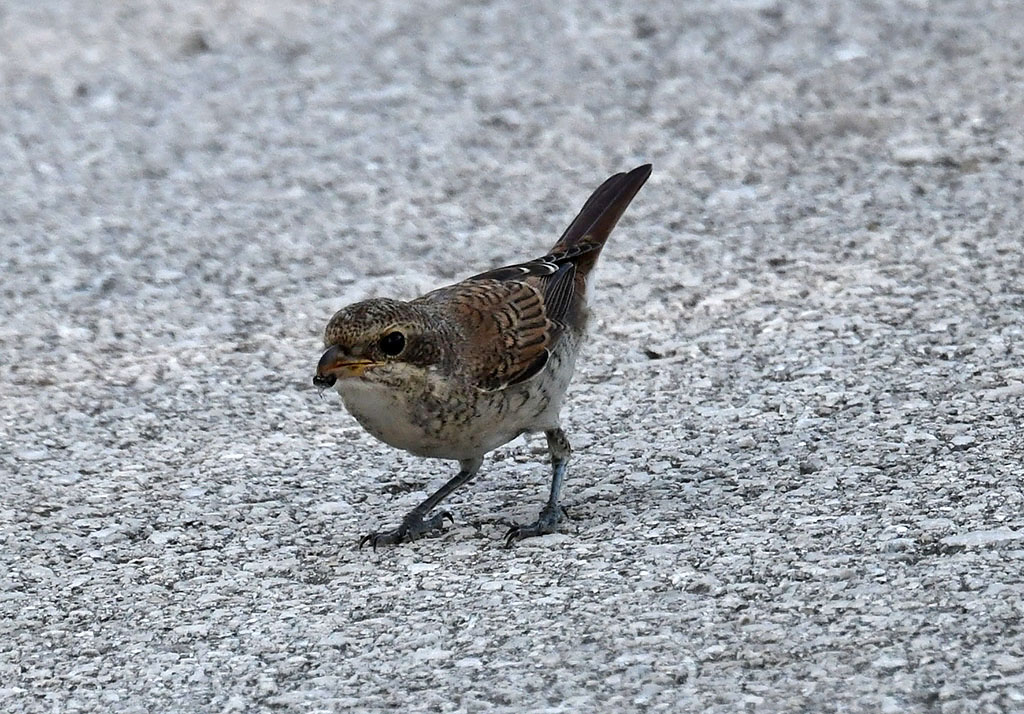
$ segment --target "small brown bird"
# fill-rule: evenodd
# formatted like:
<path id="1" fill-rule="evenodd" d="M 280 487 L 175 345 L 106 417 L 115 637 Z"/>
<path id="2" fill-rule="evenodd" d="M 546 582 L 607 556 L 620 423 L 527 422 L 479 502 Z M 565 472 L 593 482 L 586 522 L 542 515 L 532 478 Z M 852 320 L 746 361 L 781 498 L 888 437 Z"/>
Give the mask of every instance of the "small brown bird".
<path id="1" fill-rule="evenodd" d="M 548 255 L 523 263 L 490 270 L 407 302 L 379 297 L 344 307 L 331 318 L 324 333 L 325 348 L 312 383 L 321 388 L 336 386 L 346 408 L 370 434 L 390 445 L 424 457 L 458 460 L 460 472 L 406 515 L 395 529 L 364 535 L 359 546 L 397 544 L 440 528 L 448 511 L 430 514 L 443 499 L 476 476 L 485 454 L 526 432 L 545 432 L 553 471 L 549 500 L 534 523 L 513 526 L 506 535 L 507 546 L 522 538 L 555 532 L 564 512 L 558 500 L 571 450 L 560 424 L 559 414 L 588 321 L 588 278 L 611 231 L 652 171 L 649 164 L 609 177 L 591 196 Z"/>

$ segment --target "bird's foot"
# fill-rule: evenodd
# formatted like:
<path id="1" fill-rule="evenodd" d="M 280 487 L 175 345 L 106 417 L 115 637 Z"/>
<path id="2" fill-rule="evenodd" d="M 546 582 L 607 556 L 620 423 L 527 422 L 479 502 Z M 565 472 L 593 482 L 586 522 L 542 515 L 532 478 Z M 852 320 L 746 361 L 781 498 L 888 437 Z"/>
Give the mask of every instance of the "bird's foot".
<path id="1" fill-rule="evenodd" d="M 441 529 L 444 519 L 455 522 L 449 511 L 441 511 L 426 519 L 414 510 L 404 517 L 401 525 L 394 529 L 381 532 L 374 532 L 364 535 L 359 542 L 359 548 L 369 543 L 375 551 L 379 545 L 395 545 L 408 541 L 412 541 L 429 532 Z"/>
<path id="2" fill-rule="evenodd" d="M 557 532 L 559 523 L 564 519 L 569 517 L 564 507 L 558 505 L 554 506 L 548 505 L 541 512 L 538 519 L 534 523 L 527 525 L 514 525 L 510 528 L 505 537 L 505 547 L 511 547 L 513 543 L 526 538 L 549 534 Z"/>

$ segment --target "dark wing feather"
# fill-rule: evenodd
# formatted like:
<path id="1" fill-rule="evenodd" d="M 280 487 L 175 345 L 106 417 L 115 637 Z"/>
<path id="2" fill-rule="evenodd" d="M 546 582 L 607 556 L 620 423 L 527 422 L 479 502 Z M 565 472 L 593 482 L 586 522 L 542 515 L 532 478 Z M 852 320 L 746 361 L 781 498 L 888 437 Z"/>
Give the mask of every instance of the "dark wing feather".
<path id="1" fill-rule="evenodd" d="M 542 286 L 547 317 L 561 330 L 574 307 L 575 287 L 575 264 L 567 261 L 561 265 L 557 271 L 544 281 Z"/>

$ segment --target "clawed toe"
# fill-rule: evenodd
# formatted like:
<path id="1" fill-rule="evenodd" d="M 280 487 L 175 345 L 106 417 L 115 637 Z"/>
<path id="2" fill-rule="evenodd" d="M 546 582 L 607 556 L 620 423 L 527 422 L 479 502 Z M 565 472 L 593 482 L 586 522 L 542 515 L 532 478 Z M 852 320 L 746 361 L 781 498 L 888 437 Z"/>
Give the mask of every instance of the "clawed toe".
<path id="1" fill-rule="evenodd" d="M 361 550 L 366 544 L 370 544 L 374 551 L 378 546 L 391 545 L 396 545 L 406 541 L 412 541 L 427 533 L 441 529 L 444 519 L 454 523 L 454 518 L 447 510 L 439 512 L 425 520 L 418 513 L 411 513 L 404 518 L 402 524 L 396 528 L 388 531 L 370 533 L 363 536 L 358 543 Z"/>
<path id="2" fill-rule="evenodd" d="M 369 543 L 374 551 L 377 549 L 378 545 L 391 545 L 400 543 L 406 538 L 406 534 L 403 528 L 400 527 L 389 531 L 381 532 L 372 532 L 365 535 L 359 540 L 359 548 L 362 549 L 365 545 Z"/>
<path id="3" fill-rule="evenodd" d="M 523 539 L 557 532 L 559 523 L 564 519 L 570 518 L 567 512 L 562 506 L 552 507 L 548 506 L 542 511 L 537 521 L 528 525 L 514 525 L 510 528 L 505 537 L 505 546 L 510 547 L 516 542 Z"/>

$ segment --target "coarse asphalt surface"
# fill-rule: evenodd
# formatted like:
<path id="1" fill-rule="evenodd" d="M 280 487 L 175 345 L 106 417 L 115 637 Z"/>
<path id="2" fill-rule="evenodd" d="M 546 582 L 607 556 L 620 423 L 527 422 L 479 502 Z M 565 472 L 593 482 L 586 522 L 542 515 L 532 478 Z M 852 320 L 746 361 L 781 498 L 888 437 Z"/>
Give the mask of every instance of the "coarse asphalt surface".
<path id="1" fill-rule="evenodd" d="M 654 712 L 1024 712 L 1024 496 L 1021 488 L 1024 400 L 1024 2 L 998 2 L 565 2 L 183 3 L 14 0 L 0 9 L 0 711 L 11 712 L 650 711 Z M 542 255 L 605 176 L 650 161 L 655 172 L 610 240 L 597 273 L 593 327 L 563 417 L 575 451 L 563 497 L 572 518 L 563 533 L 501 547 L 508 522 L 533 519 L 547 495 L 544 438 L 518 440 L 492 454 L 478 479 L 447 502 L 456 520 L 442 535 L 375 552 L 354 547 L 362 533 L 388 525 L 453 473 L 454 464 L 408 457 L 370 439 L 329 392 L 321 400 L 310 383 L 325 322 L 342 304 L 376 294 L 407 298 L 490 267 Z"/>

